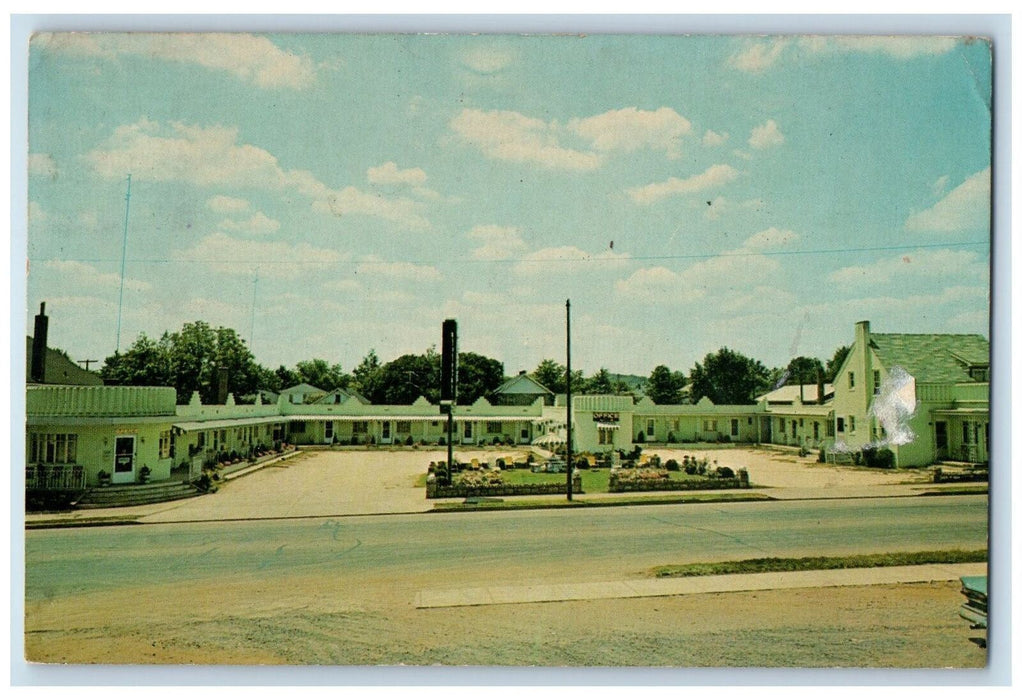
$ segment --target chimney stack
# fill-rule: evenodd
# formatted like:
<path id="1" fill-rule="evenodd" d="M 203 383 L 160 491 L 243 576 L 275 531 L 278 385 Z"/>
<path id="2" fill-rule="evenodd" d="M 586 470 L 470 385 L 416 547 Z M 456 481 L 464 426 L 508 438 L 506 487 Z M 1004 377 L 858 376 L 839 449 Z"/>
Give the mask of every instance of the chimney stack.
<path id="1" fill-rule="evenodd" d="M 228 394 L 228 369 L 225 367 L 219 367 L 217 370 L 217 381 L 216 404 L 221 405 L 226 405 Z"/>
<path id="2" fill-rule="evenodd" d="M 45 383 L 46 355 L 48 339 L 48 318 L 45 314 L 45 302 L 41 302 L 39 314 L 35 316 L 35 323 L 31 359 L 30 378 L 32 382 Z"/>

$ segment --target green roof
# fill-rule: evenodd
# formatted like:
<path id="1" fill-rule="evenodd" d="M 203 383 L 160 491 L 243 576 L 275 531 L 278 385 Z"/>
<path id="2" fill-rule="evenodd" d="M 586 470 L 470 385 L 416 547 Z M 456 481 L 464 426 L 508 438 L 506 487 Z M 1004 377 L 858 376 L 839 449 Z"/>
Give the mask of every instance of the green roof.
<path id="1" fill-rule="evenodd" d="M 966 359 L 969 364 L 984 365 L 989 362 L 989 341 L 979 334 L 870 334 L 870 341 L 877 355 L 888 370 L 896 366 L 901 367 L 920 383 L 953 383 L 974 381 L 968 372 L 968 365 L 955 357 Z"/>

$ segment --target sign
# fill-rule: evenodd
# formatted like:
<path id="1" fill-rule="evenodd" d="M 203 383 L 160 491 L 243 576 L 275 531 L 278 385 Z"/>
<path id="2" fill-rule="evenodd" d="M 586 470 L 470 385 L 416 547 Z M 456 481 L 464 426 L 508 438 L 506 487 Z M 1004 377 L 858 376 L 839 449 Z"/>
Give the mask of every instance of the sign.
<path id="1" fill-rule="evenodd" d="M 593 412 L 592 417 L 594 422 L 609 423 L 615 423 L 619 421 L 619 413 L 615 412 Z"/>

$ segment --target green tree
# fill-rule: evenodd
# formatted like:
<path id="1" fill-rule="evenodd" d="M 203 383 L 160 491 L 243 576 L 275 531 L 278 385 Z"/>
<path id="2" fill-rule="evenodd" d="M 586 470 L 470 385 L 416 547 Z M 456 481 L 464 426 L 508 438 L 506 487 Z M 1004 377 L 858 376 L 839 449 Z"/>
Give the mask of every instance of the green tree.
<path id="1" fill-rule="evenodd" d="M 406 354 L 383 365 L 378 372 L 378 384 L 374 387 L 368 397 L 373 403 L 390 404 L 412 404 L 420 395 L 435 403 L 439 401 L 439 365 L 425 355 Z"/>
<path id="2" fill-rule="evenodd" d="M 458 403 L 464 405 L 471 404 L 479 398 L 489 396 L 504 382 L 504 365 L 497 360 L 473 352 L 465 352 L 458 355 Z"/>
<path id="3" fill-rule="evenodd" d="M 300 382 L 304 382 L 328 392 L 338 388 L 346 389 L 351 382 L 351 377 L 344 373 L 340 364 L 331 365 L 324 359 L 317 358 L 312 360 L 302 361 L 296 363 L 295 372 Z"/>
<path id="4" fill-rule="evenodd" d="M 352 372 L 352 382 L 351 387 L 370 400 L 378 393 L 379 387 L 381 364 L 375 350 L 372 348 Z"/>
<path id="5" fill-rule="evenodd" d="M 724 347 L 714 353 L 706 354 L 702 364 L 696 363 L 690 373 L 691 398 L 695 402 L 706 396 L 716 404 L 750 404 L 755 402 L 755 398 L 767 388 L 769 375 L 768 371 L 762 363 Z"/>
<path id="6" fill-rule="evenodd" d="M 533 378 L 548 389 L 556 394 L 566 393 L 566 366 L 551 359 L 543 359 L 532 373 Z M 585 383 L 583 374 L 581 370 L 574 370 L 572 374 L 572 393 L 582 393 Z"/>
<path id="7" fill-rule="evenodd" d="M 614 385 L 609 372 L 606 368 L 602 367 L 585 381 L 579 392 L 580 393 L 597 394 L 610 394 L 614 393 Z"/>
<path id="8" fill-rule="evenodd" d="M 846 357 L 850 351 L 850 346 L 843 345 L 836 349 L 832 358 L 826 363 L 825 374 L 825 381 L 829 383 L 834 382 L 837 374 Z"/>
<path id="9" fill-rule="evenodd" d="M 100 374 L 105 384 L 118 385 L 151 386 L 173 386 L 173 380 L 166 334 L 160 341 L 155 341 L 142 333 L 123 354 L 116 352 L 105 360 Z"/>
<path id="10" fill-rule="evenodd" d="M 278 393 L 284 389 L 297 385 L 301 381 L 299 375 L 294 371 L 281 364 L 277 369 L 272 372 L 273 379 L 267 383 L 266 388 Z"/>
<path id="11" fill-rule="evenodd" d="M 672 372 L 666 365 L 658 365 L 651 373 L 646 385 L 645 393 L 657 404 L 664 405 L 677 404 L 681 403 L 681 391 L 686 382 L 684 375 L 680 372 Z"/>

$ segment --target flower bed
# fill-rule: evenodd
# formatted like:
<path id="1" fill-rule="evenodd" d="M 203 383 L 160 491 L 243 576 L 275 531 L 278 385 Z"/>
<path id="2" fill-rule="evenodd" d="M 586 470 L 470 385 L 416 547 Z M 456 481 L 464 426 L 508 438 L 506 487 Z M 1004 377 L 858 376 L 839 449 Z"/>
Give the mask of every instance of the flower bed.
<path id="1" fill-rule="evenodd" d="M 741 468 L 736 476 L 712 476 L 705 479 L 671 479 L 667 469 L 639 469 L 618 469 L 612 470 L 608 484 L 608 492 L 671 491 L 749 488 L 748 472 Z"/>

